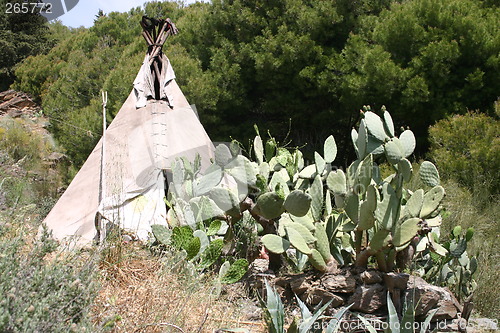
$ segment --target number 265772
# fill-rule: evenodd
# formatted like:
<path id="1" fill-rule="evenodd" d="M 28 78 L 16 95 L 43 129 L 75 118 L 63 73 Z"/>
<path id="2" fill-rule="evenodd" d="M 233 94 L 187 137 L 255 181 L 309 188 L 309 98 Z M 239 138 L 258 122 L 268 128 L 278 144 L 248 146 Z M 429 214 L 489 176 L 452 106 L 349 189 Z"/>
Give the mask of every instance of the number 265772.
<path id="1" fill-rule="evenodd" d="M 6 3 L 6 9 L 5 13 L 13 14 L 28 13 L 52 13 L 52 3 L 44 3 L 32 2 L 30 3 L 26 2 L 23 3 Z"/>

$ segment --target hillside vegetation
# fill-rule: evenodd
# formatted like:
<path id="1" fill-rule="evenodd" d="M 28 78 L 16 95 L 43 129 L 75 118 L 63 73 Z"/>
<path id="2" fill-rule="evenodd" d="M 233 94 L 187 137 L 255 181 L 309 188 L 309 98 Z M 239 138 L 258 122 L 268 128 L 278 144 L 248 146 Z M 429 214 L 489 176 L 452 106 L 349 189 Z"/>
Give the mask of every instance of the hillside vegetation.
<path id="1" fill-rule="evenodd" d="M 474 277 L 478 284 L 474 295 L 475 313 L 498 319 L 500 295 L 495 283 L 500 279 L 499 234 L 500 105 L 498 101 L 500 89 L 500 11 L 496 1 L 466 0 L 336 0 L 280 0 L 276 1 L 214 0 L 210 3 L 183 4 L 172 2 L 151 2 L 126 13 L 97 14 L 92 28 L 67 28 L 59 22 L 47 24 L 30 17 L 41 29 L 14 30 L 15 18 L 0 16 L 0 78 L 3 85 L 29 93 L 41 106 L 41 111 L 29 117 L 0 119 L 0 249 L 7 255 L 0 255 L 2 271 L 0 289 L 8 297 L 0 302 L 4 315 L 0 317 L 0 328 L 22 330 L 83 331 L 132 330 L 163 321 L 189 330 L 240 326 L 241 304 L 235 305 L 230 293 L 220 298 L 220 284 L 209 269 L 198 275 L 189 262 L 151 246 L 124 245 L 121 237 L 110 241 L 102 253 L 84 252 L 66 257 L 59 254 L 46 233 L 40 242 L 34 238 L 43 219 L 61 193 L 61 188 L 84 162 L 102 134 L 101 90 L 108 91 L 107 120 L 109 124 L 130 92 L 146 50 L 139 23 L 141 16 L 170 17 L 179 29 L 179 34 L 168 39 L 163 49 L 171 61 L 183 94 L 196 106 L 202 123 L 214 142 L 236 139 L 246 148 L 255 135 L 254 123 L 261 129 L 262 138 L 272 143 L 271 157 L 301 146 L 305 159 L 313 162 L 314 150 L 322 152 L 325 139 L 332 133 L 336 141 L 336 165 L 345 169 L 356 157 L 349 132 L 363 121 L 359 110 L 370 104 L 377 114 L 384 104 L 394 117 L 396 131 L 408 125 L 416 136 L 417 147 L 407 160 L 429 159 L 437 166 L 446 195 L 443 200 L 441 242 L 447 242 L 455 225 L 476 229 L 467 254 L 478 257 L 479 265 Z M 257 227 L 250 235 L 232 235 L 247 256 L 258 253 Z M 54 139 L 34 132 L 33 123 L 49 129 Z M 139 310 L 155 299 L 145 323 Z M 48 162 L 53 152 L 64 153 L 58 163 Z M 413 190 L 422 186 L 414 176 L 408 188 Z M 206 311 L 205 322 L 191 313 Z M 262 329 L 260 321 L 251 321 L 247 326 Z M 251 229 L 241 221 L 241 233 Z M 186 265 L 177 273 L 178 261 Z M 202 302 L 181 303 L 194 298 Z M 232 264 L 237 257 L 225 256 Z M 420 163 L 414 164 L 415 175 Z"/>
<path id="2" fill-rule="evenodd" d="M 500 12 L 494 4 L 477 0 L 352 1 L 348 0 L 328 1 L 281 0 L 272 2 L 215 0 L 212 4 L 198 3 L 186 7 L 172 2 L 150 3 L 125 13 L 113 13 L 98 17 L 92 28 L 67 31 L 66 38 L 46 54 L 28 58 L 16 68 L 15 88 L 32 94 L 41 101 L 45 113 L 50 117 L 54 133 L 76 165 L 81 165 L 100 136 L 100 89 L 108 90 L 109 121 L 114 116 L 129 93 L 146 49 L 138 22 L 141 16 L 170 17 L 180 30 L 179 35 L 168 39 L 164 51 L 171 60 L 181 87 L 189 101 L 197 106 L 202 121 L 213 141 L 226 141 L 231 137 L 245 143 L 253 135 L 252 126 L 255 122 L 282 139 L 287 134 L 290 120 L 292 129 L 290 138 L 297 145 L 308 144 L 307 150 L 311 152 L 331 133 L 341 140 L 340 155 L 344 164 L 353 157 L 345 133 L 359 121 L 359 109 L 366 104 L 378 109 L 384 104 L 400 122 L 395 125 L 409 124 L 417 137 L 417 154 L 421 155 L 427 150 L 427 127 L 448 115 L 465 113 L 468 109 L 493 114 L 493 102 L 497 99 L 500 84 L 496 76 L 500 69 Z M 60 25 L 56 23 L 50 27 L 61 34 Z"/>

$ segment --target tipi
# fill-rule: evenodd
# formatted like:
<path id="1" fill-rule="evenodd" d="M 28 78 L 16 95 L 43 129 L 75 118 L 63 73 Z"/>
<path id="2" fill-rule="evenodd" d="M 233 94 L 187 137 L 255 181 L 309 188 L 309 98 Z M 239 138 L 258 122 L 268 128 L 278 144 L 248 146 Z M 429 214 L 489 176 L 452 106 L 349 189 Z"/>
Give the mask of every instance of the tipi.
<path id="1" fill-rule="evenodd" d="M 44 221 L 55 239 L 81 246 L 103 238 L 106 225 L 115 225 L 133 232 L 141 239 L 147 238 L 151 224 L 166 224 L 166 206 L 164 202 L 167 171 L 177 157 L 184 156 L 191 160 L 199 153 L 203 166 L 209 166 L 214 150 L 213 144 L 175 81 L 175 74 L 167 57 L 162 53 L 161 48 L 167 37 L 178 32 L 170 20 L 154 20 L 144 17 L 141 24 L 144 30 L 143 35 L 149 47 L 142 66 L 134 82 L 132 91 L 105 133 L 69 186 Z"/>

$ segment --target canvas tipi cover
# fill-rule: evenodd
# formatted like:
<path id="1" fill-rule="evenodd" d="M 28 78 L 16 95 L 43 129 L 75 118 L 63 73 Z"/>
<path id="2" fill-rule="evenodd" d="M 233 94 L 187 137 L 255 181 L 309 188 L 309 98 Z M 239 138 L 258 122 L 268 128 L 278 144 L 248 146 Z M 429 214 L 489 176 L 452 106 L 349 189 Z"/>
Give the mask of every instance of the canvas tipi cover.
<path id="1" fill-rule="evenodd" d="M 184 156 L 192 161 L 198 153 L 202 161 L 202 166 L 208 166 L 213 155 L 213 144 L 175 81 L 175 75 L 168 59 L 163 54 L 158 57 L 161 62 L 161 78 L 155 89 L 159 99 L 155 99 L 154 75 L 148 54 L 134 83 L 134 88 L 103 136 L 69 186 L 44 221 L 56 240 L 66 240 L 78 245 L 88 244 L 104 235 L 98 234 L 96 226 L 103 230 L 104 225 L 112 224 L 133 232 L 141 239 L 147 238 L 151 224 L 166 224 L 166 206 L 163 200 L 165 196 L 165 170 L 169 170 L 176 157 Z"/>

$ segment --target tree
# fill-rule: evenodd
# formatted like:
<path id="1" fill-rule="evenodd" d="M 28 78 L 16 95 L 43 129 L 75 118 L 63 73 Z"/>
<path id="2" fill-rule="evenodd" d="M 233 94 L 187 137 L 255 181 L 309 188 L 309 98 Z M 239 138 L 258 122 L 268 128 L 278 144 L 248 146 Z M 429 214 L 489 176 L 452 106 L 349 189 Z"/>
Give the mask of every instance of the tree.
<path id="1" fill-rule="evenodd" d="M 419 149 L 420 154 L 425 151 L 428 126 L 448 115 L 465 113 L 469 108 L 492 114 L 492 103 L 497 99 L 500 83 L 497 78 L 500 67 L 500 32 L 498 24 L 500 20 L 500 11 L 473 0 L 414 0 L 400 3 L 393 3 L 390 9 L 382 11 L 379 16 L 368 17 L 362 23 L 358 33 L 350 37 L 343 51 L 344 64 L 339 69 L 347 73 L 346 78 L 342 83 L 340 97 L 344 97 L 343 106 L 348 108 L 365 104 L 379 106 L 384 102 L 398 119 L 402 119 L 411 125 L 420 142 L 425 142 Z"/>
<path id="2" fill-rule="evenodd" d="M 13 1 L 1 0 L 0 5 L 2 9 L 0 12 L 0 91 L 6 90 L 13 82 L 15 77 L 14 72 L 14 66 L 24 59 L 29 56 L 48 52 L 55 42 L 49 38 L 49 31 L 46 19 L 38 13 L 31 13 L 31 10 L 26 13 L 17 13 L 12 9 L 9 13 L 7 10 L 8 4 L 24 3 L 20 0 Z"/>

